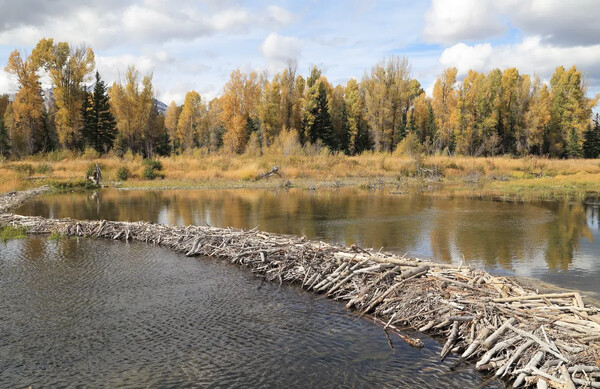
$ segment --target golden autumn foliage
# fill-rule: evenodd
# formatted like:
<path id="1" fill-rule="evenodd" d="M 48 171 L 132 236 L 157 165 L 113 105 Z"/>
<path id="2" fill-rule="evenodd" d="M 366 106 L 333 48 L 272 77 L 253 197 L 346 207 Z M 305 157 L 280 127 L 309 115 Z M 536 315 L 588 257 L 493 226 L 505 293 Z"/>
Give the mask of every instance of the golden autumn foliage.
<path id="1" fill-rule="evenodd" d="M 536 77 L 520 73 L 517 68 L 493 69 L 486 73 L 472 70 L 460 75 L 455 67 L 442 70 L 435 82 L 431 97 L 425 94 L 419 82 L 412 77 L 411 68 L 407 58 L 391 57 L 378 62 L 360 80 L 350 79 L 346 85 L 332 85 L 319 68 L 313 67 L 306 78 L 297 73 L 297 65 L 293 62 L 271 78 L 264 73 L 233 71 L 220 96 L 209 101 L 193 90 L 187 93 L 182 106 L 172 102 L 163 113 L 156 99 L 151 75 L 143 76 L 133 67 L 129 67 L 123 80 L 114 83 L 108 92 L 111 111 L 116 119 L 118 132 L 116 143 L 105 147 L 121 154 L 128 151 L 148 157 L 182 152 L 193 153 L 195 149 L 213 152 L 223 149 L 230 153 L 244 153 L 252 139 L 251 152 L 260 155 L 267 148 L 280 141 L 279 136 L 297 139 L 305 150 L 355 155 L 364 151 L 393 152 L 404 139 L 419 143 L 425 154 L 481 156 L 509 155 L 514 156 L 534 155 L 567 158 L 596 155 L 588 151 L 600 149 L 600 145 L 590 145 L 596 138 L 588 136 L 593 108 L 600 97 L 589 98 L 584 78 L 577 68 L 557 67 L 548 84 Z M 6 68 L 20 88 L 3 110 L 0 146 L 3 155 L 15 158 L 59 148 L 82 152 L 85 146 L 83 128 L 85 113 L 84 99 L 95 64 L 94 52 L 88 46 L 73 47 L 67 43 L 45 38 L 39 41 L 29 57 L 23 58 L 17 50 L 10 55 Z M 40 76 L 51 81 L 50 91 L 42 90 Z"/>
<path id="2" fill-rule="evenodd" d="M 254 71 L 246 75 L 239 70 L 234 70 L 230 76 L 230 80 L 224 85 L 224 92 L 220 99 L 221 110 L 220 119 L 227 130 L 223 138 L 224 147 L 231 152 L 242 153 L 245 149 L 249 136 L 246 126 L 250 117 L 256 115 L 256 108 L 260 94 L 260 85 L 258 81 L 258 76 Z"/>
<path id="3" fill-rule="evenodd" d="M 79 131 L 82 126 L 81 116 L 80 112 L 84 97 L 83 90 L 84 82 L 89 81 L 95 67 L 95 56 L 91 48 L 83 46 L 74 49 L 66 42 L 54 43 L 53 39 L 41 39 L 32 52 L 33 61 L 47 71 L 53 84 L 53 95 L 56 107 L 55 122 L 58 138 L 61 144 L 68 148 L 77 147 L 81 141 Z"/>
<path id="4" fill-rule="evenodd" d="M 206 110 L 206 108 L 199 94 L 195 91 L 186 93 L 184 104 L 179 117 L 177 125 L 176 138 L 182 150 L 191 150 L 194 144 L 194 138 L 197 138 L 201 136 L 200 131 L 201 120 L 202 120 Z"/>
<path id="5" fill-rule="evenodd" d="M 154 106 L 153 98 L 154 94 L 152 83 L 152 75 L 145 76 L 141 79 L 140 73 L 136 70 L 134 66 L 130 66 L 126 73 L 124 83 L 118 82 L 113 83 L 109 90 L 109 94 L 111 101 L 111 109 L 116 120 L 119 133 L 118 138 L 122 148 L 133 150 L 139 153 L 143 148 L 143 142 L 148 123 L 151 117 Z"/>
<path id="6" fill-rule="evenodd" d="M 9 110 L 6 111 L 4 120 L 9 131 L 9 136 L 12 141 L 12 149 L 15 154 L 20 157 L 32 154 L 40 151 L 38 142 L 44 125 L 43 121 L 44 109 L 44 104 L 41 92 L 41 86 L 37 72 L 38 66 L 36 62 L 30 57 L 25 60 L 23 60 L 19 52 L 14 50 L 9 57 L 8 63 L 5 69 L 9 74 L 15 76 L 20 87 Z"/>

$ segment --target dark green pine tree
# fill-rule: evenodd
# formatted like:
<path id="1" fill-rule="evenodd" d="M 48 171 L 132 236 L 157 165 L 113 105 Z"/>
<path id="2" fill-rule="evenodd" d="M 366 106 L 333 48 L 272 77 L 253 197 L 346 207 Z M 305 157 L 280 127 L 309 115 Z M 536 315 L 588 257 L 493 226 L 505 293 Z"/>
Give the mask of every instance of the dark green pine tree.
<path id="1" fill-rule="evenodd" d="M 0 117 L 0 157 L 8 157 L 10 153 L 10 142 L 9 138 L 8 131 L 5 125 L 2 117 Z"/>
<path id="2" fill-rule="evenodd" d="M 592 158 L 590 159 L 600 158 L 600 115 L 596 114 L 592 126 L 585 132 L 584 139 L 583 149 L 585 158 Z"/>
<path id="3" fill-rule="evenodd" d="M 82 134 L 86 145 L 93 148 L 100 153 L 105 153 L 113 147 L 117 134 L 116 122 L 110 110 L 110 104 L 106 84 L 102 81 L 98 72 L 96 72 L 96 81 L 94 89 L 92 93 L 86 93 L 81 111 L 82 111 L 83 125 Z"/>
<path id="4" fill-rule="evenodd" d="M 323 82 L 317 81 L 309 90 L 306 102 L 306 110 L 303 124 L 304 128 L 303 135 L 304 133 L 303 141 L 307 141 L 315 143 L 320 140 L 332 150 L 338 149 L 337 140 L 333 133 L 332 122 L 328 107 L 326 88 Z"/>
<path id="5" fill-rule="evenodd" d="M 356 142 L 356 152 L 361 153 L 364 151 L 373 149 L 373 144 L 366 121 L 360 120 L 358 124 L 358 134 Z"/>
<path id="6" fill-rule="evenodd" d="M 429 140 L 433 140 L 437 131 L 435 120 L 435 116 L 433 108 L 430 102 L 428 102 L 428 113 L 427 126 L 427 130 L 426 139 L 429 138 Z"/>
<path id="7" fill-rule="evenodd" d="M 583 151 L 579 141 L 581 140 L 575 129 L 571 129 L 568 136 L 565 150 L 567 158 L 581 158 L 583 155 Z"/>

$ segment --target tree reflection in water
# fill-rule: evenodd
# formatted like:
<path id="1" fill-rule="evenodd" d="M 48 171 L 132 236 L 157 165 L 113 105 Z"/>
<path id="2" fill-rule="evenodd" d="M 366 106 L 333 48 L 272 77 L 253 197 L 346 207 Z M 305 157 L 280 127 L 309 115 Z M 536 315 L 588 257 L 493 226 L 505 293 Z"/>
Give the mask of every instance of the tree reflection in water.
<path id="1" fill-rule="evenodd" d="M 37 198 L 21 207 L 17 213 L 50 217 L 70 217 L 79 219 L 140 220 L 181 225 L 209 225 L 221 227 L 253 228 L 257 226 L 264 231 L 299 235 L 349 245 L 355 243 L 365 247 L 383 248 L 413 255 L 431 257 L 446 261 L 474 260 L 491 267 L 511 269 L 517 264 L 525 263 L 536 258 L 543 258 L 549 270 L 567 270 L 576 259 L 582 241 L 587 241 L 598 257 L 600 246 L 594 239 L 594 231 L 599 231 L 599 208 L 593 203 L 565 201 L 519 203 L 434 194 L 413 194 L 398 196 L 349 188 L 334 190 L 308 191 L 299 189 L 283 190 L 197 190 L 129 191 L 105 190 L 89 193 L 52 194 Z M 65 251 L 72 250 L 67 243 L 62 243 Z"/>

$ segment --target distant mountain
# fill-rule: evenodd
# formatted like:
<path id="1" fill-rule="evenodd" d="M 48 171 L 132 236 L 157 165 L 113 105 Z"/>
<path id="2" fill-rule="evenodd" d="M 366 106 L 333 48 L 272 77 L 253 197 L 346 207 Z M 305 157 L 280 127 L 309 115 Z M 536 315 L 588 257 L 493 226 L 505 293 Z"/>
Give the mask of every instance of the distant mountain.
<path id="1" fill-rule="evenodd" d="M 168 108 L 166 104 L 163 102 L 159 100 L 155 99 L 153 99 L 156 107 L 159 113 L 163 115 L 165 115 L 167 108 Z"/>

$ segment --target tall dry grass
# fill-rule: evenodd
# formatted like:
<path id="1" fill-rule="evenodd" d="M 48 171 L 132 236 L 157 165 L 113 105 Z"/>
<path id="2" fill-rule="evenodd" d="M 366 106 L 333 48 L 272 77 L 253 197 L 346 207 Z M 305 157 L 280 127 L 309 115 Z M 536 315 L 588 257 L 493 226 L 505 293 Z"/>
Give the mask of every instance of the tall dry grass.
<path id="1" fill-rule="evenodd" d="M 441 173 L 443 182 L 452 184 L 475 181 L 488 182 L 490 186 L 499 189 L 509 187 L 515 190 L 560 186 L 596 190 L 600 190 L 600 160 L 557 160 L 531 157 L 519 159 L 504 157 L 485 158 L 432 156 L 417 160 L 407 156 L 385 153 L 367 152 L 357 156 L 348 156 L 341 154 L 331 154 L 324 148 L 304 149 L 295 139 L 281 139 L 270 148 L 262 150 L 262 155 L 256 155 L 256 151 L 250 154 L 242 155 L 224 153 L 212 154 L 200 149 L 187 154 L 161 158 L 165 180 L 173 187 L 178 183 L 209 183 L 213 180 L 243 182 L 251 181 L 257 176 L 275 166 L 280 167 L 282 175 L 289 180 L 305 179 L 319 181 L 331 181 L 349 179 L 374 179 L 397 180 L 417 175 L 418 168 L 433 169 Z M 84 178 L 90 164 L 97 163 L 102 167 L 104 181 L 118 181 L 117 172 L 122 166 L 130 170 L 132 183 L 141 183 L 143 171 L 142 158 L 128 153 L 121 158 L 110 156 L 99 157 L 95 155 L 74 156 L 68 153 L 55 153 L 45 157 L 41 156 L 30 157 L 20 162 L 0 162 L 0 191 L 4 192 L 38 185 L 45 180 L 68 180 Z"/>

